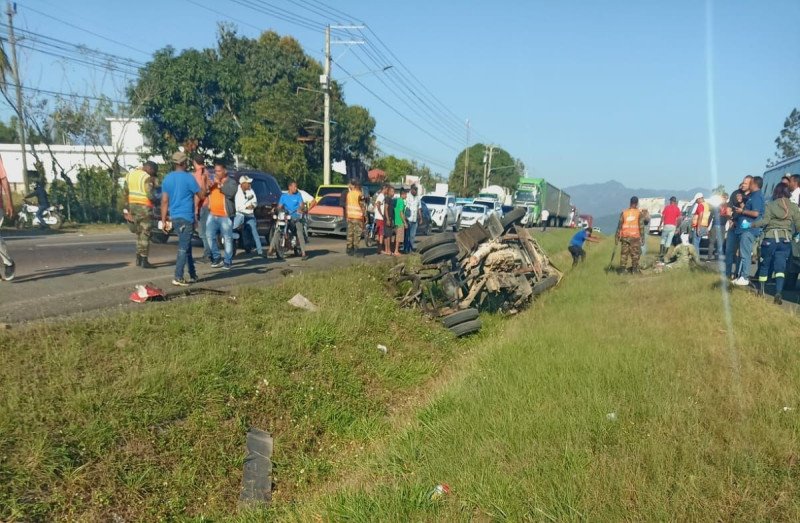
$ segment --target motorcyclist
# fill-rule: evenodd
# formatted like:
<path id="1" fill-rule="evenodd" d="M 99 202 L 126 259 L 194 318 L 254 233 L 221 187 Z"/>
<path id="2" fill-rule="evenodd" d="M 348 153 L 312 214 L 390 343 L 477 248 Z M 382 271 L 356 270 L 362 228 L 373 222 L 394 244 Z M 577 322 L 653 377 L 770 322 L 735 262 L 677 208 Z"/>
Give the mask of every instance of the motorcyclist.
<path id="1" fill-rule="evenodd" d="M 42 181 L 37 181 L 32 192 L 24 197 L 27 199 L 36 196 L 37 200 L 38 209 L 36 213 L 36 216 L 39 221 L 39 228 L 46 228 L 47 226 L 44 220 L 44 212 L 50 207 L 49 200 L 46 189 Z"/>
<path id="2" fill-rule="evenodd" d="M 10 187 L 6 173 L 1 160 L 0 163 L 0 223 L 1 225 L 4 217 L 11 219 L 14 217 L 14 210 Z M 9 281 L 14 278 L 15 268 L 15 264 L 8 251 L 6 244 L 0 235 L 0 276 L 2 280 Z"/>
<path id="3" fill-rule="evenodd" d="M 302 196 L 298 191 L 297 181 L 291 181 L 288 186 L 288 193 L 282 194 L 278 203 L 278 212 L 283 211 L 289 214 L 291 219 L 287 224 L 290 233 L 294 234 L 299 250 L 300 248 L 302 260 L 308 260 L 305 248 L 304 234 L 298 234 L 297 227 L 306 209 L 306 205 L 303 200 Z M 280 252 L 278 248 L 281 237 L 277 226 L 272 237 L 270 250 L 274 252 L 280 257 Z"/>

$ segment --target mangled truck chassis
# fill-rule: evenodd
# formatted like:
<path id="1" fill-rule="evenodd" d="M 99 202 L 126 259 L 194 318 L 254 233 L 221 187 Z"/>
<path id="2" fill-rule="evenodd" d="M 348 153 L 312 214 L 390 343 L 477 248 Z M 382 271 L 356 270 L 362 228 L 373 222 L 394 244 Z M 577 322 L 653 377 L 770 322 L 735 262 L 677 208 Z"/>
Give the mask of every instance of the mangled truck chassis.
<path id="1" fill-rule="evenodd" d="M 395 266 L 390 273 L 389 280 L 396 290 L 400 304 L 405 307 L 418 308 L 430 317 L 438 319 L 458 336 L 477 332 L 481 326 L 479 311 L 487 311 L 514 314 L 529 304 L 535 297 L 558 283 L 563 275 L 552 263 L 536 241 L 519 222 L 524 215 L 524 209 L 514 209 L 502 220 L 493 215 L 487 220 L 485 225 L 477 224 L 458 233 L 440 233 L 420 242 L 421 265 L 412 261 Z"/>

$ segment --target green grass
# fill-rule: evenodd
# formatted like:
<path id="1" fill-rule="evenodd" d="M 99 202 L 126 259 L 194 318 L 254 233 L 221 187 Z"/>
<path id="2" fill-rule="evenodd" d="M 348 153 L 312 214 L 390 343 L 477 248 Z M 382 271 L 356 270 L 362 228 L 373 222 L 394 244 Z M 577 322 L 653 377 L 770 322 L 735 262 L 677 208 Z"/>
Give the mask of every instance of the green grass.
<path id="1" fill-rule="evenodd" d="M 632 277 L 605 274 L 612 242 L 590 247 L 587 265 L 569 273 L 558 290 L 547 295 L 526 312 L 483 333 L 476 363 L 415 414 L 413 422 L 351 471 L 347 482 L 279 515 L 291 520 L 408 521 L 693 520 L 800 521 L 800 400 L 800 356 L 794 334 L 800 327 L 799 319 L 744 291 L 732 295 L 733 346 L 729 342 L 723 299 L 714 274 L 683 272 Z M 438 483 L 448 483 L 454 492 L 439 503 L 428 501 L 428 492 Z"/>
<path id="2" fill-rule="evenodd" d="M 363 266 L 298 278 L 287 278 L 283 284 L 266 290 L 242 291 L 234 301 L 221 297 L 144 306 L 136 313 L 0 332 L 0 520 L 144 520 L 194 518 L 220 519 L 236 512 L 247 429 L 252 426 L 270 431 L 274 437 L 274 505 L 289 505 L 313 487 L 335 477 L 338 469 L 358 458 L 370 441 L 390 430 L 390 413 L 470 346 L 453 338 L 445 329 L 410 310 L 398 310 L 382 282 L 386 268 Z M 299 291 L 321 307 L 319 313 L 308 313 L 286 306 L 286 300 Z M 379 342 L 390 348 L 385 356 L 375 347 Z"/>

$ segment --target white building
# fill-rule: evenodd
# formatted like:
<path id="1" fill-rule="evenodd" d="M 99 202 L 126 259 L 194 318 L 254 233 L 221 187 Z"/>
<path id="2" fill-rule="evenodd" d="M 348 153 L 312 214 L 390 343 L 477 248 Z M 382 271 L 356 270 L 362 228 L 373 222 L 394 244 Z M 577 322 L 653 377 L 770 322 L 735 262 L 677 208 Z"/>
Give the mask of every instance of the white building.
<path id="1" fill-rule="evenodd" d="M 53 169 L 52 155 L 71 179 L 75 182 L 79 167 L 108 167 L 117 153 L 119 162 L 124 172 L 141 164 L 143 155 L 148 155 L 149 149 L 141 132 L 142 119 L 107 118 L 110 128 L 111 143 L 107 145 L 59 145 L 55 144 L 48 146 L 41 144 L 33 146 L 44 166 L 45 174 L 49 182 L 61 174 Z M 21 191 L 23 180 L 22 153 L 20 144 L 0 144 L 0 155 L 13 189 Z M 34 166 L 36 160 L 33 154 L 27 149 L 26 156 L 29 173 L 29 178 L 37 176 Z M 162 161 L 158 156 L 154 161 Z"/>

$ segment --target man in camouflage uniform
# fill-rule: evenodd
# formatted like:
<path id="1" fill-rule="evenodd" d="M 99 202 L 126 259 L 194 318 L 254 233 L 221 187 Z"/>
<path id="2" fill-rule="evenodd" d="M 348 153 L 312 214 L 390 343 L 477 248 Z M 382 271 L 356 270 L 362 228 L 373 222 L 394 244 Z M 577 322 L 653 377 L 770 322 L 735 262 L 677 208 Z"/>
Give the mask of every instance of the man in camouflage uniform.
<path id="1" fill-rule="evenodd" d="M 666 259 L 670 261 L 668 266 L 671 268 L 689 268 L 699 266 L 700 260 L 697 252 L 694 247 L 689 241 L 688 235 L 682 235 L 681 240 L 683 241 L 680 245 L 672 247 L 667 251 Z"/>
<path id="2" fill-rule="evenodd" d="M 147 161 L 141 169 L 135 169 L 126 174 L 125 195 L 129 207 L 124 210 L 124 217 L 129 223 L 132 231 L 137 235 L 136 252 L 136 265 L 146 269 L 154 268 L 148 259 L 153 216 L 155 176 L 157 172 L 157 165 L 153 162 Z"/>
<path id="3" fill-rule="evenodd" d="M 644 215 L 638 208 L 638 197 L 633 196 L 630 201 L 630 207 L 621 213 L 616 234 L 616 239 L 622 244 L 620 257 L 621 267 L 624 271 L 626 269 L 631 273 L 638 273 L 642 241 L 645 237 L 644 228 Z M 627 266 L 629 257 L 631 261 L 630 269 Z"/>

